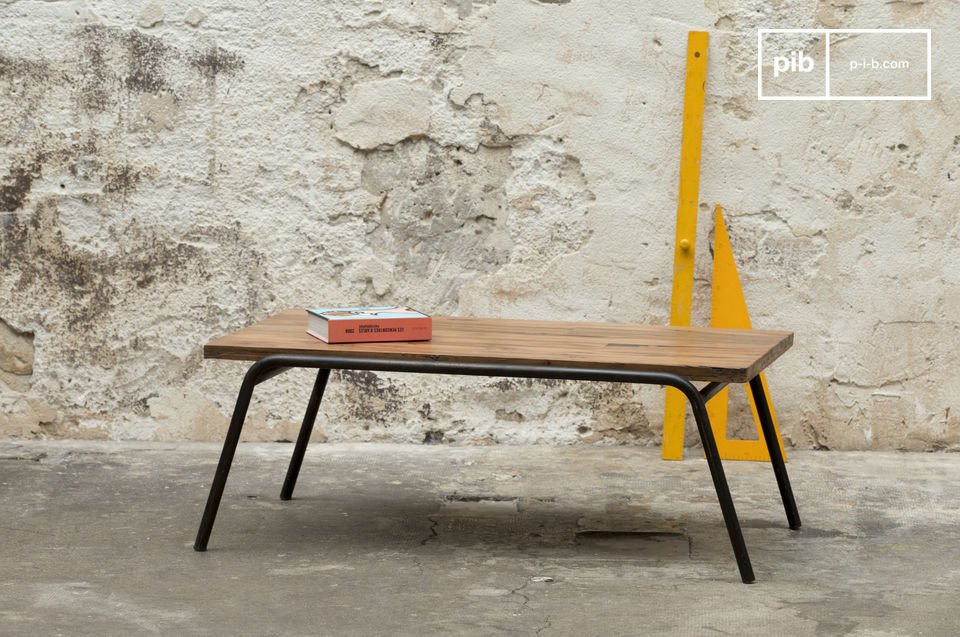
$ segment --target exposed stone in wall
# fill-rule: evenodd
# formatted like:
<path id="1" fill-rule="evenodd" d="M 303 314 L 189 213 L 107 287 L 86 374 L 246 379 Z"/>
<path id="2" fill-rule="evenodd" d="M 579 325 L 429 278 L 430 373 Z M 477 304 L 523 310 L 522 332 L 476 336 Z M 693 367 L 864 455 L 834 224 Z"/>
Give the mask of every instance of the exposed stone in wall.
<path id="1" fill-rule="evenodd" d="M 29 387 L 29 378 L 33 375 L 34 352 L 34 337 L 32 333 L 18 331 L 0 318 L 0 381 L 12 389 L 25 392 Z"/>
<path id="2" fill-rule="evenodd" d="M 426 135 L 429 129 L 431 92 L 424 82 L 395 78 L 368 82 L 354 86 L 345 97 L 345 105 L 338 110 L 334 123 L 337 138 L 355 148 L 362 150 L 374 148 L 381 144 L 393 144 L 410 137 Z"/>
<path id="3" fill-rule="evenodd" d="M 218 440 L 229 416 L 245 365 L 201 360 L 203 342 L 284 308 L 331 303 L 400 303 L 442 314 L 664 323 L 668 318 L 686 31 L 711 30 L 693 321 L 708 323 L 712 204 L 723 204 L 755 327 L 794 329 L 797 344 L 767 375 L 787 445 L 828 448 L 958 449 L 958 380 L 945 372 L 958 345 L 960 124 L 947 96 L 956 94 L 957 55 L 934 44 L 935 86 L 931 103 L 773 103 L 756 101 L 756 27 L 935 27 L 960 21 L 957 5 L 931 2 L 771 3 L 758 0 L 711 0 L 691 3 L 427 0 L 239 3 L 105 2 L 90 5 L 0 1 L 0 318 L 0 435 Z M 477 444 L 516 443 L 658 444 L 663 394 L 658 389 L 527 380 L 425 377 L 364 373 L 333 373 L 314 438 Z M 297 370 L 257 388 L 245 439 L 293 440 L 314 375 Z M 741 390 L 735 390 L 729 420 L 734 435 L 753 436 Z"/>
<path id="4" fill-rule="evenodd" d="M 16 329 L 0 318 L 0 430 L 6 436 L 33 436 L 42 432 L 44 425 L 54 420 L 56 416 L 55 409 L 29 394 L 33 375 L 35 350 L 33 333 Z"/>
<path id="5" fill-rule="evenodd" d="M 208 16 L 205 12 L 197 7 L 192 7 L 185 13 L 184 20 L 189 26 L 196 27 Z"/>
<path id="6" fill-rule="evenodd" d="M 165 12 L 162 6 L 152 2 L 145 5 L 140 11 L 138 15 L 137 22 L 138 26 L 147 29 L 162 23 L 165 17 Z"/>

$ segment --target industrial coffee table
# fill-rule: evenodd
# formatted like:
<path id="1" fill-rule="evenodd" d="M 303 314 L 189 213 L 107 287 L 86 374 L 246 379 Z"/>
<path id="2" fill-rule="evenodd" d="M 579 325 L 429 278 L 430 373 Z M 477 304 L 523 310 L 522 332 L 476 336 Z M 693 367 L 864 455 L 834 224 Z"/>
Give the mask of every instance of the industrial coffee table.
<path id="1" fill-rule="evenodd" d="M 281 493 L 281 499 L 290 500 L 331 370 L 335 369 L 638 383 L 676 387 L 690 403 L 742 580 L 750 584 L 755 578 L 707 414 L 706 403 L 729 383 L 749 383 L 790 529 L 798 529 L 801 524 L 759 373 L 793 344 L 791 332 L 614 324 L 447 317 L 434 317 L 431 341 L 345 344 L 327 344 L 306 334 L 306 313 L 302 310 L 288 310 L 205 345 L 205 358 L 254 361 L 242 382 L 194 546 L 197 551 L 205 551 L 255 386 L 291 368 L 312 368 L 318 371 Z M 693 382 L 706 382 L 698 389 Z"/>

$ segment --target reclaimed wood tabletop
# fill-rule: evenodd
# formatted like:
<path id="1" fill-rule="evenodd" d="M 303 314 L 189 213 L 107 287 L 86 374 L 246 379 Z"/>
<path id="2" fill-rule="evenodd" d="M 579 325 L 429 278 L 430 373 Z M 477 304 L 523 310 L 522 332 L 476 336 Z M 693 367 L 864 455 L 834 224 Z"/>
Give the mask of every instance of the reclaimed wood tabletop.
<path id="1" fill-rule="evenodd" d="M 307 312 L 300 310 L 287 310 L 233 333 L 213 340 L 204 347 L 204 357 L 213 359 L 254 360 L 273 354 L 322 355 L 434 361 L 486 363 L 664 372 L 677 374 L 692 380 L 745 383 L 775 360 L 793 344 L 793 333 L 782 331 L 677 327 L 631 324 L 546 321 L 460 317 L 433 317 L 433 340 L 337 344 L 328 344 L 306 333 Z"/>

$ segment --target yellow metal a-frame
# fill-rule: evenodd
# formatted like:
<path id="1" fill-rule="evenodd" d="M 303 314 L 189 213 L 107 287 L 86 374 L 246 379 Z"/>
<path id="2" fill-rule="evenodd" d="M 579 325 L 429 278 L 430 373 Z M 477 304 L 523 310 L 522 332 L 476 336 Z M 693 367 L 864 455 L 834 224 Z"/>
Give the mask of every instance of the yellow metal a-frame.
<path id="1" fill-rule="evenodd" d="M 711 310 L 711 327 L 742 329 L 752 329 L 744 294 L 737 270 L 729 237 L 724 221 L 721 206 L 717 205 L 715 211 L 715 226 Z M 729 388 L 724 389 L 707 403 L 708 413 L 721 459 L 764 461 L 770 460 L 761 430 L 759 418 L 752 393 L 744 385 L 750 404 L 757 435 L 756 440 L 745 440 L 727 439 L 728 394 Z M 764 374 L 761 372 L 760 377 L 783 458 L 786 460 L 777 420 Z"/>

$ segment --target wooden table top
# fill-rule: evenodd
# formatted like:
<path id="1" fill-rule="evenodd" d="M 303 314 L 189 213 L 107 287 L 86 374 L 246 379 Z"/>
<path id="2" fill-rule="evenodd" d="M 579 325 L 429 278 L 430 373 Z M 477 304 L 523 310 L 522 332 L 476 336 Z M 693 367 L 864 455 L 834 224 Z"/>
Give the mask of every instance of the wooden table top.
<path id="1" fill-rule="evenodd" d="M 456 317 L 434 317 L 432 341 L 328 344 L 306 333 L 307 315 L 303 309 L 285 311 L 231 334 L 213 340 L 204 347 L 204 358 L 254 361 L 271 354 L 333 354 L 347 356 L 456 362 L 470 362 L 665 372 L 678 374 L 692 380 L 746 383 L 792 346 L 793 333 L 780 331 L 692 328 L 609 323 L 590 323 Z"/>

